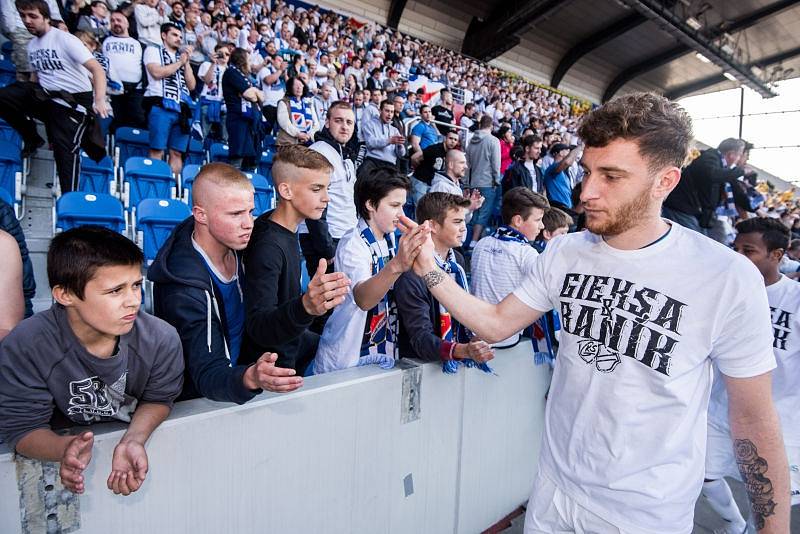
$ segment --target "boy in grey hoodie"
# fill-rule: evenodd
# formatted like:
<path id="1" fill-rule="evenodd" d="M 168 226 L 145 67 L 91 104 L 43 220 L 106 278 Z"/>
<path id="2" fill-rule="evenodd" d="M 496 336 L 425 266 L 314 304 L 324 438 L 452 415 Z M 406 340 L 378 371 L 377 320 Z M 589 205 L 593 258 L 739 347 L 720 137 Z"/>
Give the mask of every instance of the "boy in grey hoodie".
<path id="1" fill-rule="evenodd" d="M 51 308 L 22 322 L 0 343 L 0 438 L 18 453 L 31 458 L 61 463 L 60 475 L 63 486 L 76 493 L 83 493 L 85 486 L 83 473 L 92 456 L 93 432 L 85 431 L 77 435 L 56 434 L 51 428 L 116 420 L 131 423 L 114 451 L 107 486 L 116 494 L 127 495 L 141 487 L 149 468 L 144 445 L 153 431 L 168 415 L 174 400 L 181 390 L 184 365 L 180 339 L 175 329 L 163 321 L 140 311 L 143 254 L 135 244 L 120 234 L 104 228 L 88 226 L 69 230 L 54 237 L 48 252 L 48 277 L 55 303 Z"/>
<path id="2" fill-rule="evenodd" d="M 473 248 L 481 236 L 483 230 L 500 200 L 500 181 L 501 152 L 499 139 L 492 135 L 492 118 L 485 114 L 479 122 L 479 129 L 471 138 L 466 150 L 469 172 L 469 178 L 468 183 L 470 188 L 477 188 L 485 199 L 481 207 L 473 213 L 472 220 L 473 229 L 471 242 L 468 247 Z"/>

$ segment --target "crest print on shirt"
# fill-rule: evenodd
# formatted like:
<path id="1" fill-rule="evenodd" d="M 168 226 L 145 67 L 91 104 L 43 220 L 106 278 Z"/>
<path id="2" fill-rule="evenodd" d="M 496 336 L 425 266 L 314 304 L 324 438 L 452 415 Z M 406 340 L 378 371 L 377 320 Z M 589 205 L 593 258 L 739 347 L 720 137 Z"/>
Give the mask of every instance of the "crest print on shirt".
<path id="1" fill-rule="evenodd" d="M 673 353 L 681 338 L 679 328 L 686 304 L 657 291 L 623 279 L 606 276 L 567 273 L 559 296 L 562 327 L 565 332 L 581 338 L 577 343 L 579 357 L 588 365 L 593 365 L 598 372 L 613 373 L 623 362 L 622 356 L 628 356 L 656 372 L 669 376 Z"/>
<path id="2" fill-rule="evenodd" d="M 85 422 L 94 422 L 109 418 L 113 418 L 126 422 L 130 422 L 132 414 L 136 407 L 137 399 L 125 394 L 125 389 L 127 381 L 127 371 L 119 379 L 109 386 L 96 376 L 69 382 L 70 397 L 68 412 L 68 416 L 83 415 Z"/>

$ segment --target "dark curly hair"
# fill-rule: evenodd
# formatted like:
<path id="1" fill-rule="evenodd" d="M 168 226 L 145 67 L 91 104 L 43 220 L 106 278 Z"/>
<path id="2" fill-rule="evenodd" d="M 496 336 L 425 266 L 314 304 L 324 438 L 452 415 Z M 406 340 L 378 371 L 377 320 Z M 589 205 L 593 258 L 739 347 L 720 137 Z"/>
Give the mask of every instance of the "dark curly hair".
<path id="1" fill-rule="evenodd" d="M 687 112 L 676 103 L 660 95 L 652 93 L 639 92 L 618 97 L 589 113 L 582 122 L 578 134 L 587 147 L 603 147 L 617 139 L 634 140 L 638 145 L 639 153 L 648 160 L 650 169 L 654 172 L 669 165 L 683 168 L 692 136 L 692 122 Z"/>

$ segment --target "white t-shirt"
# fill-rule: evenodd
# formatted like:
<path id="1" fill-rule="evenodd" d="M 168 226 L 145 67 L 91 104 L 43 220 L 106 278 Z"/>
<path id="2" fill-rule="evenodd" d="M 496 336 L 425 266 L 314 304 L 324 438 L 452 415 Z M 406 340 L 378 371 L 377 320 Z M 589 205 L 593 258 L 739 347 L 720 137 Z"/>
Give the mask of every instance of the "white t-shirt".
<path id="1" fill-rule="evenodd" d="M 624 529 L 640 533 L 691 532 L 694 505 L 703 481 L 708 401 L 711 387 L 711 362 L 732 378 L 758 376 L 776 367 L 772 349 L 772 332 L 761 274 L 746 258 L 692 230 L 674 224 L 666 237 L 642 250 L 619 251 L 588 231 L 562 236 L 551 241 L 536 262 L 533 273 L 513 294 L 528 306 L 539 311 L 558 310 L 562 329 L 546 414 L 539 470 L 583 507 Z"/>
<path id="2" fill-rule="evenodd" d="M 354 190 L 356 173 L 353 162 L 348 159 L 343 159 L 341 154 L 327 142 L 319 141 L 312 144 L 310 148 L 325 156 L 334 169 L 331 175 L 328 191 L 329 200 L 326 217 L 329 233 L 333 238 L 340 239 L 357 224 L 357 215 L 354 198 Z"/>
<path id="3" fill-rule="evenodd" d="M 215 74 L 210 83 L 204 83 L 201 93 L 201 97 L 206 99 L 219 101 L 223 100 L 223 92 L 221 82 L 225 71 L 227 67 L 214 64 L 210 62 L 203 62 L 198 69 L 198 77 L 203 80 L 211 67 L 215 68 Z"/>
<path id="4" fill-rule="evenodd" d="M 534 162 L 530 160 L 525 160 L 524 165 L 529 172 L 531 176 L 532 184 L 532 190 L 537 192 L 539 186 Z"/>
<path id="5" fill-rule="evenodd" d="M 140 43 L 136 40 L 130 37 L 121 37 L 109 36 L 103 42 L 102 49 L 104 55 L 108 58 L 111 65 L 117 72 L 122 82 L 129 83 L 140 83 L 142 78 L 142 48 Z"/>
<path id="6" fill-rule="evenodd" d="M 785 446 L 800 446 L 800 284 L 782 275 L 778 282 L 766 287 L 766 291 L 772 319 L 773 349 L 778 367 L 772 372 L 772 389 L 773 399 L 780 418 Z M 709 423 L 721 430 L 730 432 L 728 413 L 728 398 L 724 380 L 715 367 L 714 382 L 709 408 Z"/>
<path id="7" fill-rule="evenodd" d="M 285 95 L 286 86 L 284 81 L 279 78 L 275 83 L 271 84 L 266 82 L 266 77 L 270 76 L 276 73 L 278 71 L 271 65 L 266 65 L 258 72 L 258 78 L 261 83 L 261 88 L 265 95 L 265 105 L 277 106 L 277 104 Z"/>
<path id="8" fill-rule="evenodd" d="M 163 97 L 162 79 L 155 79 L 147 70 L 148 85 L 143 96 L 148 97 L 152 96 L 159 97 Z M 161 47 L 149 46 L 144 50 L 144 60 L 145 68 L 147 65 L 154 64 L 161 65 Z M 177 61 L 177 54 L 166 51 L 171 60 L 170 63 Z"/>
<path id="9" fill-rule="evenodd" d="M 350 290 L 343 303 L 336 307 L 326 324 L 320 340 L 315 360 L 315 373 L 319 374 L 356 366 L 359 360 L 361 348 L 368 312 L 359 308 L 354 299 L 354 291 Z M 346 274 L 350 281 L 353 289 L 361 282 L 372 277 L 372 258 L 370 249 L 362 238 L 358 228 L 353 228 L 343 236 L 338 245 L 335 257 L 335 270 Z M 377 241 L 385 262 L 389 262 L 389 252 L 384 238 Z"/>
<path id="10" fill-rule="evenodd" d="M 498 239 L 491 235 L 480 239 L 473 250 L 471 261 L 471 293 L 481 299 L 494 304 L 498 303 L 520 286 L 521 282 L 532 274 L 534 266 L 539 254 L 531 245 L 517 241 L 506 241 Z M 508 346 L 516 342 L 519 338 L 519 333 L 517 333 L 495 345 L 502 346 Z"/>
<path id="11" fill-rule="evenodd" d="M 40 85 L 47 90 L 61 90 L 70 93 L 80 93 L 93 91 L 89 72 L 83 65 L 88 61 L 94 59 L 91 53 L 77 37 L 58 29 L 52 28 L 40 37 L 34 37 L 28 44 L 28 49 L 29 60 L 33 69 L 37 74 Z"/>

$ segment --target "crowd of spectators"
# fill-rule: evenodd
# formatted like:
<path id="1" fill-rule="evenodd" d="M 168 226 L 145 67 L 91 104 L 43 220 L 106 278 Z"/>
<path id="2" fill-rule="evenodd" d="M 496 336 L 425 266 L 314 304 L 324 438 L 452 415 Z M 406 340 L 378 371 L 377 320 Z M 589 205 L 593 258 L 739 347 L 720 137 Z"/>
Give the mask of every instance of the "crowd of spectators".
<path id="1" fill-rule="evenodd" d="M 26 156 L 43 144 L 32 119 L 40 117 L 53 144 L 61 192 L 73 190 L 80 170 L 76 149 L 97 140 L 86 132 L 130 126 L 148 129 L 151 158 L 167 159 L 174 173 L 180 174 L 196 122 L 206 139 L 227 142 L 231 164 L 207 163 L 193 182 L 192 216 L 177 226 L 146 273 L 154 288 L 154 317 L 141 312 L 142 255 L 129 240 L 111 231 L 82 227 L 55 236 L 48 258 L 48 276 L 56 304 L 11 332 L 0 348 L 0 436 L 22 454 L 61 462 L 61 479 L 67 488 L 81 493 L 93 435 L 61 436 L 50 431 L 54 411 L 79 424 L 116 419 L 131 423 L 114 454 L 108 488 L 123 495 L 139 489 L 148 467 L 144 444 L 176 399 L 201 397 L 243 404 L 263 391 L 288 392 L 303 386 L 303 377 L 359 365 L 393 366 L 399 356 L 437 362 L 447 374 L 473 368 L 488 372 L 495 348 L 518 344 L 523 331 L 492 346 L 458 322 L 411 267 L 424 242 L 432 241 L 437 266 L 463 289 L 497 304 L 527 278 L 550 239 L 583 228 L 581 143 L 576 134 L 585 104 L 451 51 L 386 28 L 318 9 L 262 0 L 241 3 L 144 0 L 136 3 L 77 0 L 60 7 L 51 0 L 17 0 L 14 11 L 3 3 L 4 32 L 13 45 L 19 81 L 0 90 L 0 115 L 22 134 Z M 748 171 L 746 142 L 731 138 L 695 157 L 665 205 L 666 218 L 729 244 L 736 219 L 760 216 L 779 218 L 800 239 L 800 206 L 792 196 L 773 194 Z M 268 137 L 276 146 L 271 174 L 278 207 L 253 220 L 253 185 L 241 171 L 255 169 Z M 524 333 L 551 362 L 558 347 L 558 317 L 551 311 Z M 24 303 L 4 314 L 0 335 L 8 334 L 26 311 Z M 23 256 L 0 285 L 23 288 Z M 785 272 L 800 273 L 799 240 L 788 249 Z M 69 355 L 54 366 L 42 356 L 55 348 Z M 0 248 L 15 244 L 11 236 L 0 233 Z M 311 281 L 300 287 L 304 262 Z"/>

